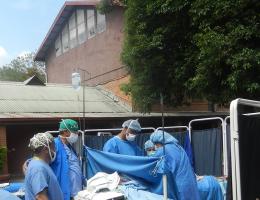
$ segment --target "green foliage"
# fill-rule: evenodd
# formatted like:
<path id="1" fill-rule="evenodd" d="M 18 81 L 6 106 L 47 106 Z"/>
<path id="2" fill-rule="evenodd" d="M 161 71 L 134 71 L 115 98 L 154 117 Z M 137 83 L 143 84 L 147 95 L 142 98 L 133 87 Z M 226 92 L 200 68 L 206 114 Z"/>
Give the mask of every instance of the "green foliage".
<path id="1" fill-rule="evenodd" d="M 202 0 L 196 0 L 192 5 L 190 11 L 193 24 L 197 29 L 193 37 L 194 41 L 196 45 L 198 54 L 195 60 L 195 66 L 196 72 L 195 76 L 190 79 L 190 86 L 210 101 L 222 104 L 239 97 L 260 100 L 260 11 L 260 1 L 236 0 L 220 0 L 216 1 Z"/>
<path id="2" fill-rule="evenodd" d="M 2 172 L 5 161 L 6 162 L 7 148 L 5 147 L 0 147 L 0 174 Z"/>
<path id="3" fill-rule="evenodd" d="M 153 1 L 145 0 L 141 1 L 137 0 L 132 0 L 128 2 L 126 14 L 125 13 L 126 21 L 125 28 L 126 36 L 123 49 L 122 59 L 128 68 L 131 75 L 131 91 L 133 99 L 136 105 L 140 110 L 145 112 L 150 110 L 152 104 L 159 100 L 160 93 L 164 94 L 166 104 L 179 105 L 185 101 L 185 97 L 188 96 L 186 85 L 184 83 L 192 72 L 189 64 L 191 60 L 189 56 L 193 50 L 193 45 L 191 41 L 192 31 L 190 25 L 189 18 L 185 17 L 189 9 L 188 1 L 171 1 L 159 0 Z"/>
<path id="4" fill-rule="evenodd" d="M 131 92 L 131 88 L 130 84 L 124 83 L 120 85 L 120 90 L 124 92 L 126 94 L 124 95 L 129 95 Z"/>
<path id="5" fill-rule="evenodd" d="M 159 101 L 160 92 L 164 95 L 166 104 L 175 106 L 185 103 L 187 99 L 199 97 L 204 98 L 214 103 L 224 104 L 235 98 L 239 97 L 255 99 L 260 99 L 260 11 L 260 1 L 238 0 L 194 0 L 190 1 L 186 0 L 132 0 L 127 2 L 127 9 L 125 15 L 125 31 L 126 35 L 122 55 L 122 60 L 126 65 L 131 75 L 131 80 L 129 85 L 133 100 L 139 109 L 145 112 L 150 110 L 152 104 Z"/>
<path id="6" fill-rule="evenodd" d="M 111 0 L 102 0 L 98 3 L 97 8 L 98 12 L 102 14 L 104 14 L 108 13 L 112 11 L 113 7 Z"/>
<path id="7" fill-rule="evenodd" d="M 8 64 L 4 65 L 0 70 L 0 80 L 3 81 L 24 81 L 30 77 L 34 75 L 37 75 L 40 79 L 44 81 L 45 79 L 44 71 L 45 71 L 44 63 L 35 61 L 33 60 L 35 53 L 29 53 L 22 56 L 20 56 L 14 59 Z"/>

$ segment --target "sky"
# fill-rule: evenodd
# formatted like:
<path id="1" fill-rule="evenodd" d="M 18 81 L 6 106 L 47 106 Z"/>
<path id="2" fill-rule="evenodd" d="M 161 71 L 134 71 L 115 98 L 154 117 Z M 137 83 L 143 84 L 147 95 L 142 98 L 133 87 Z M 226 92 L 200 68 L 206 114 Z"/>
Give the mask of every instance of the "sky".
<path id="1" fill-rule="evenodd" d="M 59 11 L 62 7 L 65 1 L 66 0 L 0 0 L 1 5 L 0 6 L 0 68 L 5 64 L 9 64 L 11 60 L 17 57 L 33 51 L 37 51 L 40 46 Z"/>

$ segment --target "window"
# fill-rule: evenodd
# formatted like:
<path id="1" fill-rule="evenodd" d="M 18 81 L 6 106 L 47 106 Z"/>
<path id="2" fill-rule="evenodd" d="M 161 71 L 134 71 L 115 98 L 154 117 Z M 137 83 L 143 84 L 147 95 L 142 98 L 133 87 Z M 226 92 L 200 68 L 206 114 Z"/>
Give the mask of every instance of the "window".
<path id="1" fill-rule="evenodd" d="M 84 10 L 82 9 L 78 9 L 77 12 L 77 22 L 78 36 L 78 40 L 79 44 L 81 44 L 86 41 L 86 28 L 85 19 Z"/>
<path id="2" fill-rule="evenodd" d="M 76 24 L 76 20 L 75 13 L 73 13 L 69 20 L 69 32 L 70 44 L 70 48 L 73 48 L 77 46 L 77 39 Z"/>
<path id="3" fill-rule="evenodd" d="M 61 55 L 62 51 L 61 46 L 61 40 L 60 35 L 59 35 L 56 40 L 55 43 L 55 48 L 56 56 L 57 56 Z"/>
<path id="4" fill-rule="evenodd" d="M 91 38 L 95 36 L 95 12 L 93 9 L 88 9 L 87 12 L 87 20 L 88 34 L 88 38 Z"/>
<path id="5" fill-rule="evenodd" d="M 105 15 L 101 14 L 98 12 L 97 13 L 97 32 L 100 33 L 105 31 L 106 29 L 106 20 Z"/>
<path id="6" fill-rule="evenodd" d="M 66 24 L 62 31 L 62 47 L 63 53 L 67 52 L 69 48 L 69 39 L 68 28 L 67 24 Z"/>
<path id="7" fill-rule="evenodd" d="M 89 38 L 91 38 L 95 36 L 97 32 L 100 33 L 104 32 L 106 29 L 106 16 L 102 14 L 99 13 L 93 9 L 87 9 L 79 8 L 73 12 L 68 21 L 64 26 L 64 27 L 55 42 L 55 48 L 56 56 L 58 56 L 66 52 L 71 48 L 77 47 L 78 45 L 83 43 Z"/>

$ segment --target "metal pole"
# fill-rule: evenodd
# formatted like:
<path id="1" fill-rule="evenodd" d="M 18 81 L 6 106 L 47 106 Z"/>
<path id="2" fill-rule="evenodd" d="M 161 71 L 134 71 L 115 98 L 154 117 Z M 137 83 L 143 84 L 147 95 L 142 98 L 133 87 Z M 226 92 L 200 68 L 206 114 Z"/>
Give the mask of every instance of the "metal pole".
<path id="1" fill-rule="evenodd" d="M 163 153 L 165 156 L 165 142 L 164 127 L 164 107 L 163 96 L 161 92 L 160 97 L 161 110 L 162 116 L 162 122 L 163 138 Z M 163 178 L 163 200 L 167 200 L 168 198 L 167 183 L 167 177 L 164 173 Z"/>
<path id="2" fill-rule="evenodd" d="M 87 72 L 83 71 L 83 134 L 85 130 L 85 73 Z"/>
<path id="3" fill-rule="evenodd" d="M 85 172 L 85 167 L 84 167 L 86 159 L 85 161 L 84 156 L 84 152 L 83 147 L 85 144 L 84 145 L 85 129 L 85 85 L 86 87 L 85 80 L 85 73 L 87 73 L 83 70 L 82 69 L 83 73 L 82 87 L 83 93 L 83 117 L 82 122 L 83 120 L 82 129 L 83 129 L 82 134 L 82 142 L 81 140 L 82 144 L 81 149 L 82 153 L 81 151 L 82 161 L 82 169 L 84 176 L 86 175 Z"/>

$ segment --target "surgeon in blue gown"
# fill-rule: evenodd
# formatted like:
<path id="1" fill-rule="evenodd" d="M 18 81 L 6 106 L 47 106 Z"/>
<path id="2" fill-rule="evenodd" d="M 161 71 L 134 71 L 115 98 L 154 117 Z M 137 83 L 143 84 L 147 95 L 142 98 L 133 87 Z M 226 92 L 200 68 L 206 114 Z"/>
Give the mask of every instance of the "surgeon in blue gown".
<path id="1" fill-rule="evenodd" d="M 122 124 L 123 129 L 122 130 L 119 134 L 108 140 L 105 144 L 103 148 L 103 151 L 108 152 L 119 154 L 134 156 L 139 156 L 143 155 L 143 151 L 139 148 L 135 142 L 136 135 L 140 133 L 141 131 L 141 127 L 138 121 L 136 120 L 131 119 L 126 121 Z"/>
<path id="2" fill-rule="evenodd" d="M 75 120 L 69 119 L 62 119 L 59 126 L 59 136 L 54 139 L 55 148 L 56 156 L 52 163 L 49 164 L 57 178 L 59 184 L 61 188 L 63 194 L 64 200 L 70 200 L 74 198 L 77 194 L 77 193 L 83 189 L 84 179 L 83 175 L 81 170 L 80 161 L 76 152 L 72 145 L 78 140 L 78 133 L 79 129 L 78 124 Z M 26 176 L 28 166 L 33 159 L 29 159 L 24 163 L 23 168 L 24 173 Z"/>
<path id="3" fill-rule="evenodd" d="M 144 145 L 144 149 L 145 151 L 147 156 L 153 156 L 155 153 L 155 147 L 153 143 L 152 144 L 151 140 L 147 140 Z"/>
<path id="4" fill-rule="evenodd" d="M 64 200 L 62 192 L 57 178 L 50 167 L 49 164 L 55 160 L 56 155 L 56 151 L 54 147 L 54 139 L 52 135 L 48 133 L 39 133 L 35 135 L 30 139 L 29 147 L 32 149 L 34 156 L 31 160 L 28 166 L 25 177 L 25 200 Z"/>
<path id="5" fill-rule="evenodd" d="M 59 127 L 59 136 L 54 140 L 55 144 L 55 147 L 57 155 L 55 160 L 50 165 L 53 171 L 57 178 L 64 196 L 64 200 L 69 200 L 74 198 L 77 194 L 77 193 L 83 189 L 84 178 L 83 177 L 80 164 L 80 161 L 77 154 L 72 145 L 78 140 L 78 131 L 79 129 L 78 124 L 75 120 L 69 119 L 61 120 Z"/>
<path id="6" fill-rule="evenodd" d="M 165 156 L 167 168 L 168 168 L 176 183 L 178 196 L 182 200 L 198 200 L 200 199 L 195 175 L 192 168 L 188 157 L 186 153 L 182 147 L 181 147 L 176 139 L 168 133 L 164 131 L 164 140 L 163 137 L 163 131 L 158 130 L 151 134 L 150 139 L 155 145 L 156 153 L 153 155 L 159 157 L 164 155 L 163 146 L 165 144 Z"/>

